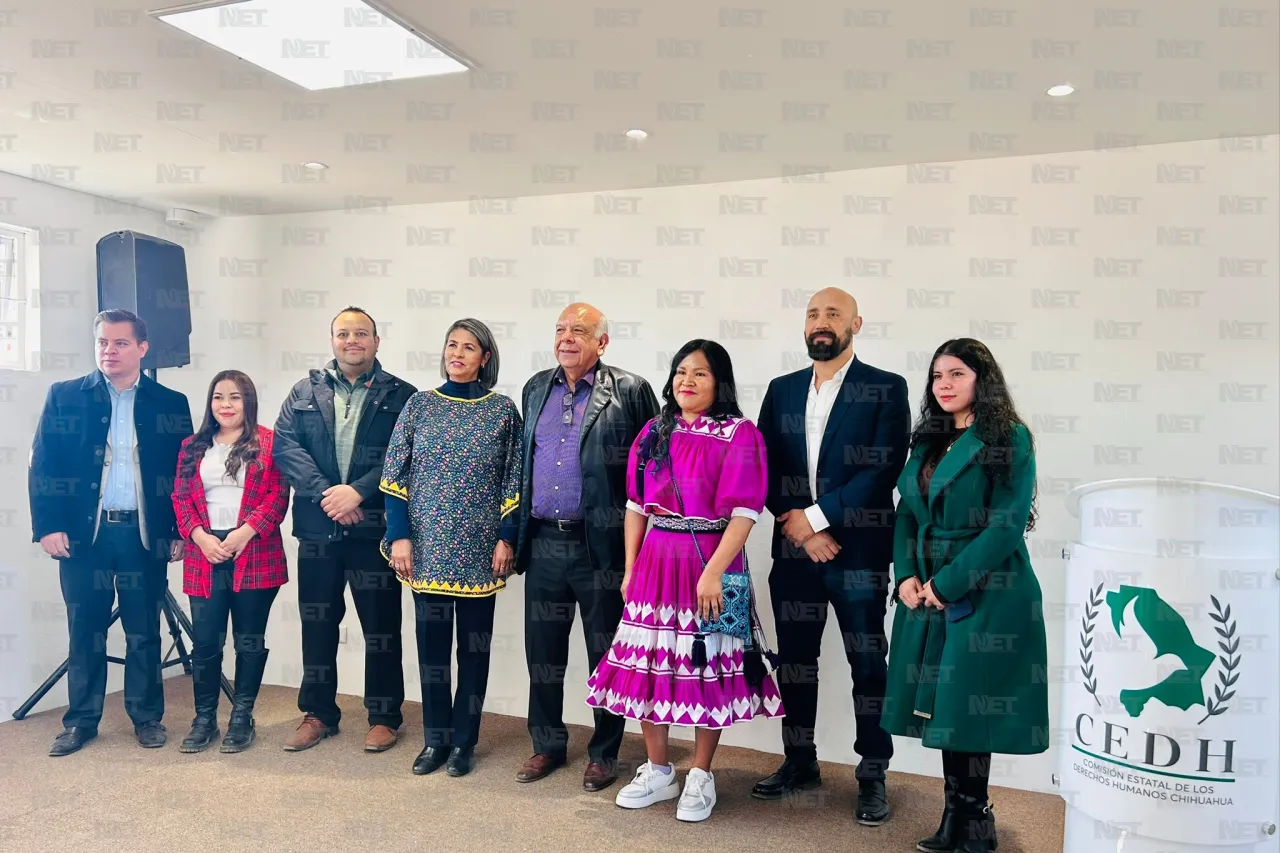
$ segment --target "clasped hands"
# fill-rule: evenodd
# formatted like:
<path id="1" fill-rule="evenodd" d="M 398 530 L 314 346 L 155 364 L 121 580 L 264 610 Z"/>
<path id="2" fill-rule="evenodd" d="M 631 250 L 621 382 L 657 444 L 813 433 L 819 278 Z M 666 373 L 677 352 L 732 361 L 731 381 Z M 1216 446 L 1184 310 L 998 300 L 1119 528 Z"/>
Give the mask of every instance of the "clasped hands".
<path id="1" fill-rule="evenodd" d="M 934 589 L 931 581 L 922 585 L 919 579 L 915 577 L 911 577 L 904 580 L 900 585 L 898 589 L 900 600 L 911 609 L 916 609 L 923 604 L 943 611 L 946 605 L 939 600 Z"/>
<path id="2" fill-rule="evenodd" d="M 320 503 L 321 507 L 331 519 L 343 525 L 347 526 L 361 522 L 364 517 L 359 505 L 364 499 L 351 485 L 341 484 L 324 489 Z"/>
<path id="3" fill-rule="evenodd" d="M 805 512 L 798 509 L 787 511 L 776 519 L 783 524 L 783 534 L 793 546 L 803 548 L 813 562 L 827 562 L 833 560 L 841 550 L 840 546 L 827 531 L 815 532 Z"/>
<path id="4" fill-rule="evenodd" d="M 191 541 L 199 548 L 211 565 L 237 559 L 257 533 L 249 524 L 244 524 L 227 535 L 225 539 L 221 539 L 202 528 L 198 528 L 191 534 Z"/>

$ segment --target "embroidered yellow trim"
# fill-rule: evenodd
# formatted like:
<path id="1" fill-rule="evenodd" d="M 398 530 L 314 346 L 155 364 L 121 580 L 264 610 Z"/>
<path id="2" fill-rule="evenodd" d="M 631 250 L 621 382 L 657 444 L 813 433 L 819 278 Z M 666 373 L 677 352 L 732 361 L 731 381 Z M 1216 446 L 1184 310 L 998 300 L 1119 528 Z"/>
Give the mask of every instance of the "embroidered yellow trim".
<path id="1" fill-rule="evenodd" d="M 380 481 L 379 490 L 385 493 L 407 500 L 408 496 L 407 488 L 397 483 L 391 483 L 384 479 Z"/>
<path id="2" fill-rule="evenodd" d="M 436 593 L 443 593 L 461 597 L 469 597 L 473 598 L 488 597 L 505 588 L 506 584 L 505 579 L 497 579 L 483 585 L 470 586 L 461 584 L 448 584 L 435 581 L 427 582 L 409 582 L 401 579 L 402 584 L 409 587 L 415 592 Z"/>
<path id="3" fill-rule="evenodd" d="M 501 505 L 501 511 L 500 518 L 505 519 L 507 515 L 516 510 L 520 504 L 520 497 L 518 493 L 515 497 L 503 501 Z"/>
<path id="4" fill-rule="evenodd" d="M 452 401 L 470 403 L 480 402 L 487 399 L 497 393 L 492 391 L 479 398 L 470 399 L 464 398 L 460 398 L 445 394 L 437 389 L 432 389 L 432 392 L 438 396 Z"/>
<path id="5" fill-rule="evenodd" d="M 506 579 L 496 579 L 485 584 L 477 585 L 450 584 L 433 581 L 428 582 L 414 581 L 408 581 L 397 576 L 401 583 L 414 591 L 428 593 L 434 592 L 451 594 L 460 597 L 469 597 L 473 598 L 488 597 L 506 588 Z M 385 546 L 385 539 L 379 545 L 379 551 L 389 564 L 391 557 Z"/>

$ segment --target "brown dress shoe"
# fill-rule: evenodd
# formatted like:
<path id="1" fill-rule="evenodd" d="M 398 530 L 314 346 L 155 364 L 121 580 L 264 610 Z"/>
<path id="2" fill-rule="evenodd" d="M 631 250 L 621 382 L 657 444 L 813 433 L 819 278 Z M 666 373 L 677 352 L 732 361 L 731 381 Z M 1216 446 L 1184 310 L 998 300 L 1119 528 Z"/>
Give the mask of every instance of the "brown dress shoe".
<path id="1" fill-rule="evenodd" d="M 565 758 L 554 756 L 544 753 L 538 753 L 526 761 L 518 773 L 516 778 L 518 782 L 525 783 L 537 781 L 547 776 L 552 772 L 565 764 Z"/>
<path id="2" fill-rule="evenodd" d="M 399 732 L 385 725 L 375 725 L 370 728 L 366 738 L 364 748 L 366 752 L 380 752 L 388 750 L 398 742 Z"/>
<path id="3" fill-rule="evenodd" d="M 584 772 L 583 783 L 584 789 L 589 792 L 596 792 L 606 789 L 615 783 L 617 779 L 616 765 L 606 764 L 590 762 Z"/>
<path id="4" fill-rule="evenodd" d="M 338 726 L 327 726 L 313 715 L 307 713 L 293 734 L 289 736 L 283 747 L 284 751 L 300 751 L 308 749 L 326 738 L 336 736 L 339 732 Z"/>

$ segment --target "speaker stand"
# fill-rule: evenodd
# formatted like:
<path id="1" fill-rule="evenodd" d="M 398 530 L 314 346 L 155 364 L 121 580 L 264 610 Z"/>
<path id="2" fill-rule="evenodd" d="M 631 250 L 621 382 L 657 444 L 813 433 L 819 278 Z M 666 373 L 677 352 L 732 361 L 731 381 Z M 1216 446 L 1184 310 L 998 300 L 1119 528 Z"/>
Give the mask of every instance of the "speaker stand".
<path id="1" fill-rule="evenodd" d="M 168 625 L 173 642 L 162 658 L 161 670 L 181 665 L 185 674 L 190 675 L 192 671 L 190 653 L 182 635 L 184 631 L 194 644 L 193 629 L 190 619 L 183 611 L 170 590 L 166 589 L 164 598 L 161 603 L 161 611 Z M 70 662 L 68 657 L 13 714 L 13 720 L 23 720 L 35 705 L 49 692 L 66 673 Z M 227 676 L 221 675 L 221 689 L 230 701 L 233 697 L 233 688 Z M 112 612 L 108 628 L 120 619 L 120 611 L 117 606 Z M 125 664 L 124 659 L 108 655 L 108 663 Z M 177 656 L 170 660 L 176 650 Z"/>

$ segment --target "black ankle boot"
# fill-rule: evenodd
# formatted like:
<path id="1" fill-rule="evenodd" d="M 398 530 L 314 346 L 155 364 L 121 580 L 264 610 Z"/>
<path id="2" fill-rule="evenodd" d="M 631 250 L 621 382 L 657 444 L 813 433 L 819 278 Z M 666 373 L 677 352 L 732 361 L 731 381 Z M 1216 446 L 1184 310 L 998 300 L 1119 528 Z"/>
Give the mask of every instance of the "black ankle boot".
<path id="1" fill-rule="evenodd" d="M 255 723 L 252 713 L 261 684 L 269 650 L 237 654 L 234 691 L 233 708 L 226 736 L 223 740 L 220 749 L 221 753 L 239 753 L 252 745 L 256 736 Z"/>
<path id="2" fill-rule="evenodd" d="M 997 849 L 998 844 L 993 810 L 985 798 L 976 798 L 961 792 L 958 795 L 960 818 L 959 842 L 955 849 L 956 853 L 991 853 Z"/>
<path id="3" fill-rule="evenodd" d="M 961 837 L 960 829 L 962 823 L 958 809 L 957 795 L 957 779 L 947 774 L 944 778 L 944 809 L 938 830 L 930 837 L 917 842 L 916 849 L 922 853 L 951 853 L 955 851 Z"/>
<path id="4" fill-rule="evenodd" d="M 222 655 L 207 658 L 196 658 L 192 660 L 192 673 L 195 708 L 195 718 L 189 733 L 180 745 L 180 753 L 198 753 L 209 747 L 221 734 L 217 721 L 217 710 L 221 680 Z"/>

